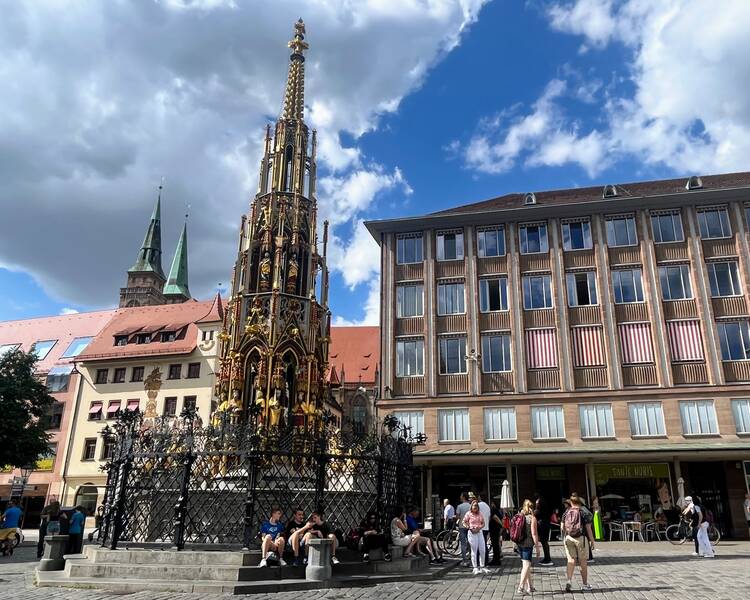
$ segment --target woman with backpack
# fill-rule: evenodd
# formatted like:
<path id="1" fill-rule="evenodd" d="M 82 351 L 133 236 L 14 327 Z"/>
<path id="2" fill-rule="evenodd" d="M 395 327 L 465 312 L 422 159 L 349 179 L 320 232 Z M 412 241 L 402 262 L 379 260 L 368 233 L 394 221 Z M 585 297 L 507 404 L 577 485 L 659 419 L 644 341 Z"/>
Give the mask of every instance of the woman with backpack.
<path id="1" fill-rule="evenodd" d="M 576 495 L 572 495 L 569 501 L 571 507 L 563 514 L 561 528 L 567 559 L 567 579 L 565 589 L 566 593 L 572 591 L 572 579 L 577 561 L 581 575 L 583 591 L 588 591 L 592 589 L 588 582 L 587 566 L 590 548 L 593 548 L 594 542 L 591 517 L 589 511 L 583 512 L 581 498 Z"/>
<path id="2" fill-rule="evenodd" d="M 485 560 L 486 546 L 483 531 L 485 520 L 479 508 L 479 503 L 476 499 L 471 502 L 471 506 L 469 512 L 464 516 L 463 525 L 468 531 L 468 541 L 471 551 L 471 559 L 474 575 L 480 574 L 480 572 L 489 573 L 489 571 L 485 566 Z"/>
<path id="3" fill-rule="evenodd" d="M 536 557 L 539 558 L 540 552 L 540 544 L 537 519 L 534 515 L 534 504 L 530 499 L 525 499 L 521 511 L 512 518 L 510 529 L 510 539 L 516 544 L 518 553 L 522 560 L 522 567 L 520 579 L 517 591 L 522 596 L 536 591 L 533 585 L 532 552 L 536 547 Z"/>

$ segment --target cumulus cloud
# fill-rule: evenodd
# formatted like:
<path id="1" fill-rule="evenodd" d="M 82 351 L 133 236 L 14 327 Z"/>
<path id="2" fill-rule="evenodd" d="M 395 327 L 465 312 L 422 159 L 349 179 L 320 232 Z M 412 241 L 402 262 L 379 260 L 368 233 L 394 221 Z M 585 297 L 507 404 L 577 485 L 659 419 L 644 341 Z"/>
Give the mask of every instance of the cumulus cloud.
<path id="1" fill-rule="evenodd" d="M 190 204 L 190 289 L 205 298 L 230 271 L 239 218 L 255 191 L 264 124 L 278 115 L 285 81 L 291 25 L 301 15 L 305 18 L 311 47 L 306 65 L 308 122 L 319 129 L 320 175 L 332 185 L 320 185 L 319 203 L 329 208 L 338 245 L 345 249 L 354 243 L 354 225 L 380 190 L 406 185 L 404 176 L 394 167 L 374 167 L 357 145 L 358 136 L 377 128 L 380 115 L 397 110 L 402 98 L 417 88 L 430 68 L 458 43 L 463 32 L 476 18 L 484 0 L 291 0 L 269 7 L 263 3 L 222 0 L 166 0 L 159 2 L 67 3 L 31 0 L 6 6 L 0 25 L 0 71 L 5 85 L 0 100 L 0 200 L 5 216 L 0 244 L 0 265 L 30 273 L 54 298 L 85 306 L 112 305 L 138 250 L 161 177 L 166 177 L 162 215 L 166 269 L 178 235 L 186 205 Z M 347 283 L 368 281 L 370 276 L 355 275 Z M 337 183 L 348 186 L 347 197 L 338 192 Z"/>
<path id="2" fill-rule="evenodd" d="M 66 315 L 77 314 L 80 312 L 79 311 L 73 308 L 68 307 L 64 307 L 60 310 L 59 314 L 62 315 Z"/>

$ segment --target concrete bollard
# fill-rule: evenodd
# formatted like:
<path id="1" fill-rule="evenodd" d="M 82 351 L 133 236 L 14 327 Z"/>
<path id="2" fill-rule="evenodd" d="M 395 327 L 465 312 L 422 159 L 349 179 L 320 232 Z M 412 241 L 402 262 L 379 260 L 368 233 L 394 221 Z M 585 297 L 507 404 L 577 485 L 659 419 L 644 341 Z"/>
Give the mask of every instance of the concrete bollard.
<path id="1" fill-rule="evenodd" d="M 56 571 L 63 570 L 65 566 L 65 560 L 63 557 L 65 553 L 69 536 L 67 535 L 49 535 L 44 538 L 44 552 L 43 557 L 40 561 L 38 568 L 39 571 Z"/>
<path id="2" fill-rule="evenodd" d="M 325 581 L 331 579 L 332 575 L 332 571 L 331 562 L 333 546 L 333 541 L 328 539 L 312 539 L 307 543 L 308 549 L 308 562 L 305 574 L 306 580 L 313 581 Z"/>

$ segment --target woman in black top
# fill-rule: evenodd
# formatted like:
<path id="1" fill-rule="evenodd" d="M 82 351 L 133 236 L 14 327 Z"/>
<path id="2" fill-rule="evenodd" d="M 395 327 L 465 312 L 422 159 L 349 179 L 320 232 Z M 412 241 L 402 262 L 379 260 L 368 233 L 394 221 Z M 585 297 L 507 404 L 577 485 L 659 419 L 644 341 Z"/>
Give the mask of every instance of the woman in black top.
<path id="1" fill-rule="evenodd" d="M 492 561 L 488 564 L 495 565 L 500 565 L 502 557 L 502 547 L 501 536 L 503 513 L 498 507 L 496 501 L 491 502 L 491 510 L 489 524 L 489 534 L 491 542 L 492 552 Z"/>
<path id="2" fill-rule="evenodd" d="M 550 554 L 549 540 L 550 524 L 550 512 L 543 496 L 537 495 L 535 499 L 534 514 L 537 520 L 538 528 L 538 534 L 543 550 L 543 559 L 539 564 L 542 566 L 549 566 L 553 565 Z"/>
<path id="3" fill-rule="evenodd" d="M 377 513 L 370 511 L 360 525 L 359 531 L 360 537 L 362 541 L 364 554 L 362 559 L 366 562 L 369 561 L 369 555 L 370 551 L 376 548 L 381 548 L 383 554 L 384 560 L 389 561 L 391 557 L 388 551 L 388 542 L 386 536 L 380 531 Z"/>

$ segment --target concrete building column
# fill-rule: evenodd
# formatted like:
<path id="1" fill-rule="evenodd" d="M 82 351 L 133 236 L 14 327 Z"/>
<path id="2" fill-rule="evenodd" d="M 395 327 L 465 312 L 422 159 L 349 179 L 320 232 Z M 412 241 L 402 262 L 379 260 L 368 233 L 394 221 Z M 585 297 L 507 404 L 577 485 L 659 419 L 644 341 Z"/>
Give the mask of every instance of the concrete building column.
<path id="1" fill-rule="evenodd" d="M 587 462 L 586 467 L 588 489 L 587 491 L 589 496 L 588 499 L 589 506 L 593 508 L 593 498 L 597 495 L 596 486 L 595 473 L 594 466 L 592 462 Z"/>

